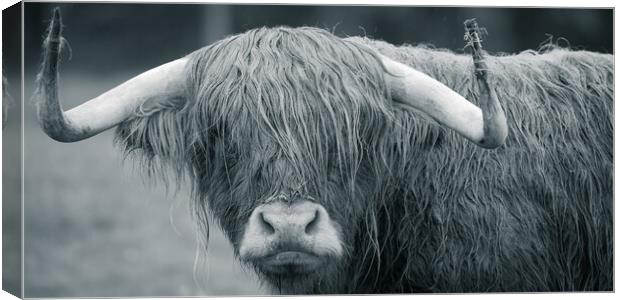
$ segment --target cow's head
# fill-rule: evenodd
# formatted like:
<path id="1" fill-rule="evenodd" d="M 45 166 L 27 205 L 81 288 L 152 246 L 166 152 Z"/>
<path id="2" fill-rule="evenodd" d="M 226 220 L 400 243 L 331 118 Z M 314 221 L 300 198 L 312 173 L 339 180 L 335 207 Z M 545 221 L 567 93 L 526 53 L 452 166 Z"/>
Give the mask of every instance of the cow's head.
<path id="1" fill-rule="evenodd" d="M 441 83 L 411 68 L 379 54 L 369 47 L 314 28 L 261 28 L 225 39 L 182 58 L 150 70 L 103 94 L 69 111 L 62 111 L 57 94 L 57 72 L 61 35 L 60 16 L 56 10 L 44 47 L 44 62 L 38 80 L 37 105 L 39 122 L 47 134 L 60 141 L 71 142 L 84 139 L 117 125 L 119 140 L 127 151 L 139 150 L 148 161 L 173 168 L 180 174 L 189 174 L 196 197 L 195 208 L 199 219 L 206 220 L 207 211 L 215 217 L 228 236 L 241 260 L 250 264 L 270 282 L 288 292 L 325 291 L 345 273 L 354 255 L 369 255 L 358 248 L 380 246 L 360 244 L 356 237 L 376 234 L 376 199 L 385 199 L 391 183 L 387 162 L 394 151 L 388 133 L 397 110 L 412 107 L 427 113 L 439 122 L 477 143 L 491 147 L 503 141 L 505 122 L 503 115 L 483 121 L 483 111 Z M 344 287 L 331 287 L 334 292 Z"/>

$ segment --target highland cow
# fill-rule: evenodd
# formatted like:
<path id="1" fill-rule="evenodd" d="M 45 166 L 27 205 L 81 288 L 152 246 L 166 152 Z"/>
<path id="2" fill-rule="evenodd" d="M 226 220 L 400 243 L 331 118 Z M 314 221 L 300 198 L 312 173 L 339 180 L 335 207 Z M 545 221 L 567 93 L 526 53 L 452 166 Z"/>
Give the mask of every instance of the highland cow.
<path id="1" fill-rule="evenodd" d="M 356 37 L 342 39 L 318 28 L 260 28 L 226 38 L 178 60 L 159 66 L 73 109 L 63 112 L 57 96 L 58 51 L 62 42 L 59 11 L 55 12 L 44 46 L 43 65 L 38 79 L 37 104 L 39 121 L 46 134 L 62 142 L 79 141 L 116 126 L 116 140 L 125 152 L 143 161 L 149 175 L 158 176 L 174 169 L 178 182 L 188 177 L 193 190 L 192 206 L 204 234 L 208 235 L 207 215 L 212 215 L 227 235 L 239 259 L 256 270 L 263 279 L 281 293 L 364 293 L 611 290 L 613 286 L 612 184 L 613 56 L 589 52 L 554 49 L 545 52 L 529 51 L 507 56 L 486 56 L 488 81 L 481 81 L 471 57 L 421 46 L 394 46 L 385 42 Z"/>

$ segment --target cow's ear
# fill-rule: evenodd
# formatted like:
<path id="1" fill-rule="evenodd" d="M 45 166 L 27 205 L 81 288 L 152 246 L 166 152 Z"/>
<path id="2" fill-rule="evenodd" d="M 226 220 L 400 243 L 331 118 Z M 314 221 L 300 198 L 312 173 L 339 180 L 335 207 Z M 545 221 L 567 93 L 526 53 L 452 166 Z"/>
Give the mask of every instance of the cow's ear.
<path id="1" fill-rule="evenodd" d="M 188 140 L 188 133 L 184 132 L 186 116 L 186 100 L 181 98 L 172 98 L 166 100 L 148 101 L 137 110 L 134 117 L 119 124 L 116 130 L 115 143 L 121 147 L 125 155 L 132 155 L 143 161 L 150 171 L 156 170 L 162 171 L 167 165 L 180 166 L 185 159 L 183 155 L 187 154 Z"/>

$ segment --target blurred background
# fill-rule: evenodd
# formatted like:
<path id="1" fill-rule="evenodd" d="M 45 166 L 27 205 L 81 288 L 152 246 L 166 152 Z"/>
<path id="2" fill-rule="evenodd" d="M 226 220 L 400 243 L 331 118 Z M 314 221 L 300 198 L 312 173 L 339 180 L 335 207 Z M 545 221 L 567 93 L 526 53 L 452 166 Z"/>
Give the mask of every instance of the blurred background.
<path id="1" fill-rule="evenodd" d="M 215 227 L 206 253 L 199 248 L 196 228 L 189 212 L 189 198 L 186 187 L 176 194 L 167 192 L 162 183 L 144 184 L 140 170 L 133 168 L 131 161 L 124 162 L 118 150 L 113 145 L 111 131 L 75 144 L 57 143 L 45 136 L 36 124 L 33 105 L 26 100 L 24 116 L 25 236 L 25 297 L 39 297 L 249 295 L 270 293 L 251 272 L 245 270 L 234 261 L 230 244 Z M 25 99 L 30 99 L 40 56 L 40 45 L 53 7 L 60 7 L 64 20 L 64 35 L 71 47 L 67 52 L 61 70 L 60 92 L 66 108 L 72 107 L 113 87 L 144 70 L 174 59 L 226 36 L 261 26 L 314 26 L 327 29 L 339 36 L 363 35 L 397 44 L 425 43 L 463 53 L 463 20 L 475 17 L 490 32 L 483 44 L 491 53 L 513 53 L 528 49 L 536 49 L 551 37 L 562 46 L 608 53 L 613 52 L 613 9 L 564 9 L 435 7 L 324 6 L 152 4 L 72 4 L 26 3 L 24 13 L 25 53 Z M 6 65 L 7 74 L 17 74 L 16 66 Z M 9 114 L 9 126 L 17 126 L 19 120 Z"/>

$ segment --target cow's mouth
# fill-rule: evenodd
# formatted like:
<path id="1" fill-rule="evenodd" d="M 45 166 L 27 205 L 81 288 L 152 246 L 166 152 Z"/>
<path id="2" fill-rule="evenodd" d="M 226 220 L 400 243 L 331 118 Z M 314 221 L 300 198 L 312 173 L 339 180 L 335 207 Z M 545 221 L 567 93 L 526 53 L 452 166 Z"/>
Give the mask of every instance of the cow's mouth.
<path id="1" fill-rule="evenodd" d="M 331 262 L 336 261 L 342 256 L 343 252 L 338 229 L 323 206 L 308 200 L 289 202 L 275 200 L 258 206 L 251 214 L 240 242 L 238 253 L 241 260 L 250 264 L 258 271 L 277 281 L 280 286 L 286 281 L 292 280 L 297 282 L 303 279 L 313 277 L 329 266 Z"/>
<path id="2" fill-rule="evenodd" d="M 314 272 L 322 265 L 323 261 L 319 256 L 307 252 L 295 251 L 281 251 L 276 253 L 266 256 L 255 261 L 255 262 L 263 272 L 275 275 L 305 275 Z"/>

